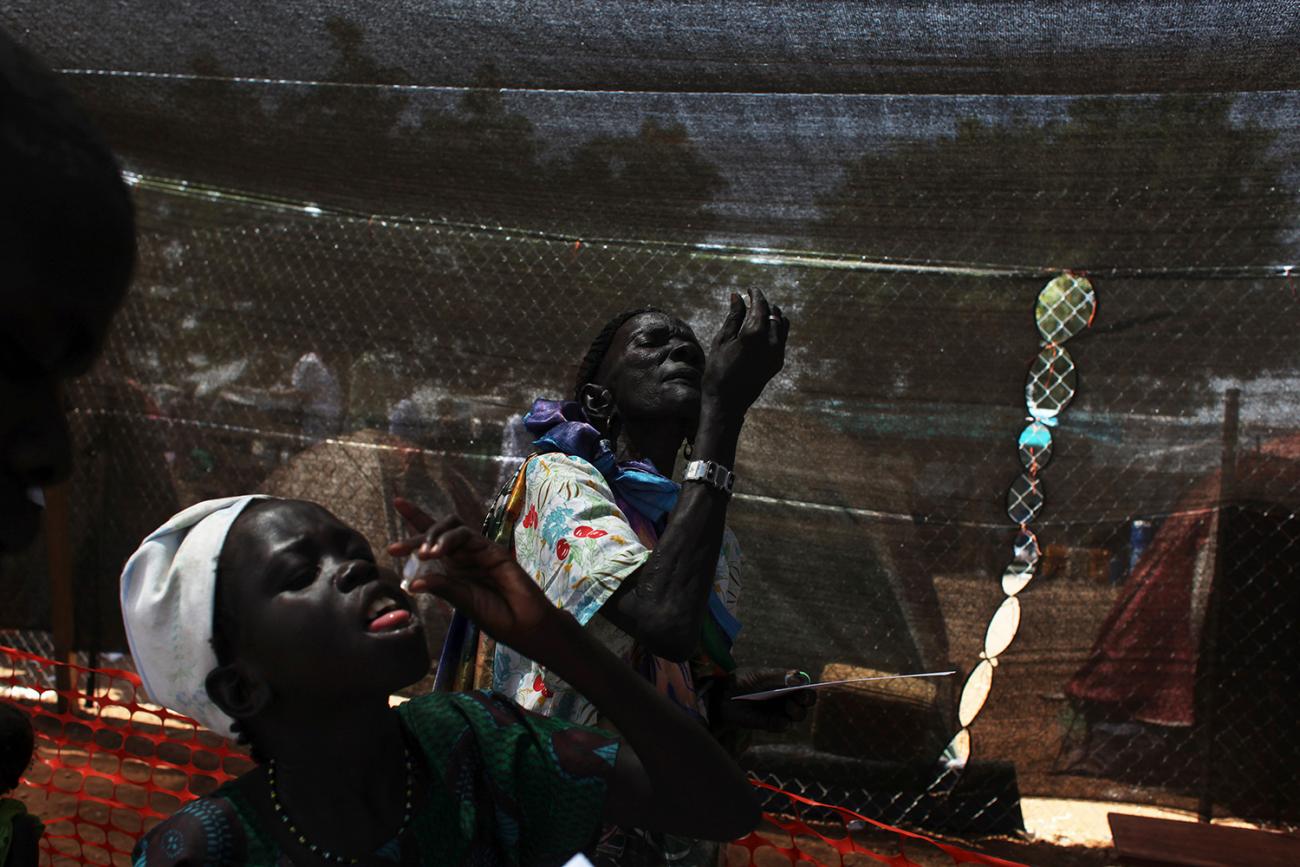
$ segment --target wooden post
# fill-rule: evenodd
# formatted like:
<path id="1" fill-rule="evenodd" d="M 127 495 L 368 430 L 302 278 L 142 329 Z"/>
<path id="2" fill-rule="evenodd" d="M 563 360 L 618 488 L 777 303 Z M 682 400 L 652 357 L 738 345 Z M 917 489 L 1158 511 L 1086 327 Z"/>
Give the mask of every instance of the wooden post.
<path id="1" fill-rule="evenodd" d="M 1201 645 L 1200 672 L 1206 686 L 1200 691 L 1201 699 L 1200 741 L 1203 763 L 1198 813 L 1201 822 L 1211 822 L 1213 805 L 1212 787 L 1217 695 L 1218 689 L 1217 645 L 1221 599 L 1226 591 L 1224 584 L 1224 550 L 1227 515 L 1225 508 L 1234 495 L 1236 454 L 1239 433 L 1240 389 L 1230 388 L 1224 394 L 1220 482 L 1217 494 L 1213 569 Z"/>
<path id="2" fill-rule="evenodd" d="M 60 662 L 75 663 L 75 603 L 72 584 L 72 556 L 68 483 L 45 488 L 44 527 L 50 583 L 51 624 L 55 659 Z M 60 713 L 67 712 L 75 703 L 69 704 L 67 698 L 71 696 L 75 683 L 72 669 L 61 666 L 56 669 L 56 688 L 59 692 L 58 709 Z"/>

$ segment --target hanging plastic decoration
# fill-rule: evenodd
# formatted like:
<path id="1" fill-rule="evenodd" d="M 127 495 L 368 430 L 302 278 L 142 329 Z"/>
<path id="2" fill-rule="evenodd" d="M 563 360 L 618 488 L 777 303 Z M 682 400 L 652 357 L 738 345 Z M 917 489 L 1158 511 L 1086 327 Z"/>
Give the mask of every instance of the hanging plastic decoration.
<path id="1" fill-rule="evenodd" d="M 1035 308 L 1035 322 L 1043 343 L 1029 370 L 1025 388 L 1027 425 L 1018 437 L 1018 452 L 1023 471 L 1013 482 L 1007 494 L 1006 514 L 1020 528 L 1013 544 L 1013 558 L 1000 578 L 1005 598 L 989 621 L 979 662 L 966 679 L 957 705 L 960 729 L 944 750 L 939 783 L 964 769 L 971 755 L 971 727 L 989 697 L 999 657 L 1010 647 L 1017 633 L 1021 616 L 1019 594 L 1033 580 L 1040 555 L 1040 542 L 1029 526 L 1044 506 L 1044 489 L 1040 474 L 1052 457 L 1053 432 L 1061 414 L 1073 399 L 1077 389 L 1077 370 L 1063 343 L 1090 326 L 1096 314 L 1096 296 L 1090 281 L 1083 275 L 1066 272 L 1052 279 L 1039 293 Z"/>

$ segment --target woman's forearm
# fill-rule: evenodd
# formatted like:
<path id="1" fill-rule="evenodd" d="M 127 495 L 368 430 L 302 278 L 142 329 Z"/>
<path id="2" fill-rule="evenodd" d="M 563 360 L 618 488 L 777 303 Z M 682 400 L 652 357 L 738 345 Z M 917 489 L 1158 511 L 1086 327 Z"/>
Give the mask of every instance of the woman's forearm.
<path id="1" fill-rule="evenodd" d="M 745 417 L 731 417 L 719 407 L 717 400 L 706 397 L 703 401 L 692 452 L 692 459 L 716 461 L 730 469 L 734 468 L 738 439 Z"/>
<path id="2" fill-rule="evenodd" d="M 641 822 L 642 826 L 719 839 L 735 839 L 752 829 L 760 817 L 755 796 L 740 770 L 704 726 L 673 705 L 566 614 L 561 614 L 542 662 L 582 694 L 615 726 L 637 757 L 650 785 L 649 803 L 638 806 L 650 811 Z"/>
<path id="3" fill-rule="evenodd" d="M 724 532 L 729 495 L 700 482 L 684 485 L 676 506 L 649 560 L 627 579 L 602 610 L 606 617 L 661 657 L 676 661 L 686 661 L 695 651 L 705 615 Z M 731 469 L 734 465 L 738 437 L 743 419 L 729 420 L 716 410 L 712 401 L 705 401 L 695 441 L 693 459 L 713 461 Z"/>

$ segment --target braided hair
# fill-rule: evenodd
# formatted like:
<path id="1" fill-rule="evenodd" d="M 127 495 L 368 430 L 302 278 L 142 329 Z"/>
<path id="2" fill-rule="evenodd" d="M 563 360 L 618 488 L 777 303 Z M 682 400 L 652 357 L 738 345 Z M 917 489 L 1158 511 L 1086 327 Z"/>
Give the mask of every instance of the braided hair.
<path id="1" fill-rule="evenodd" d="M 16 788 L 22 775 L 30 762 L 34 751 L 34 732 L 28 716 L 21 708 L 6 702 L 0 702 L 0 795 Z"/>
<path id="2" fill-rule="evenodd" d="M 579 365 L 574 390 L 574 399 L 580 403 L 582 399 L 582 391 L 585 386 L 595 381 L 602 363 L 607 355 L 615 335 L 622 326 L 631 319 L 644 314 L 653 313 L 670 316 L 666 311 L 650 306 L 645 306 L 622 312 L 608 321 L 594 339 Z"/>

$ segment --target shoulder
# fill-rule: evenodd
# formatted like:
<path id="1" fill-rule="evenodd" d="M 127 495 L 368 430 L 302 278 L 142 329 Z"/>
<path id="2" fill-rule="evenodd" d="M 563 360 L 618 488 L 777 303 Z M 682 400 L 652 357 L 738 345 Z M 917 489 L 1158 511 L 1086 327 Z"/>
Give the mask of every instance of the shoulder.
<path id="1" fill-rule="evenodd" d="M 38 844 L 45 828 L 36 816 L 27 812 L 23 803 L 14 799 L 0 799 L 0 823 L 9 823 L 9 842 L 7 859 L 1 859 L 5 865 L 30 865 L 34 867 L 38 864 L 39 856 Z"/>
<path id="2" fill-rule="evenodd" d="M 607 779 L 615 764 L 620 742 L 613 733 L 555 717 L 544 716 L 522 708 L 506 696 L 485 690 L 462 694 L 462 703 L 479 722 L 474 727 L 479 750 L 486 757 L 495 757 L 498 761 L 488 761 L 489 766 L 508 768 L 536 779 L 564 780 L 566 785 L 586 785 Z"/>
<path id="3" fill-rule="evenodd" d="M 140 839 L 133 853 L 135 867 L 153 867 L 157 865 L 231 865 L 248 863 L 248 840 L 245 824 L 234 804 L 227 798 L 218 793 L 187 803 Z"/>
<path id="4" fill-rule="evenodd" d="M 608 483 L 598 469 L 592 464 L 582 458 L 557 452 L 540 454 L 529 461 L 527 467 L 527 479 L 529 486 L 539 485 L 549 481 L 574 482 L 610 494 Z"/>
<path id="5" fill-rule="evenodd" d="M 408 729 L 418 736 L 445 735 L 455 736 L 469 729 L 487 727 L 500 729 L 520 724 L 529 714 L 508 698 L 498 693 L 485 690 L 475 690 L 464 692 L 434 692 L 414 698 L 400 706 L 398 712 Z"/>
<path id="6" fill-rule="evenodd" d="M 548 453 L 530 460 L 526 470 L 526 493 L 518 524 L 523 531 L 539 531 L 547 545 L 554 545 L 574 518 L 582 517 L 587 522 L 603 516 L 618 515 L 625 523 L 609 483 L 596 467 L 581 458 L 559 453 Z"/>
<path id="7" fill-rule="evenodd" d="M 450 734 L 470 735 L 477 743 L 479 751 L 492 752 L 502 749 L 511 750 L 512 746 L 541 747 L 544 754 L 561 765 L 588 765 L 587 754 L 593 755 L 600 760 L 592 769 L 612 767 L 618 744 L 617 736 L 609 732 L 538 714 L 525 709 L 505 695 L 488 690 L 454 693 L 435 693 L 413 699 L 402 706 L 403 718 L 412 729 L 430 722 L 447 726 Z"/>
<path id="8" fill-rule="evenodd" d="M 441 720 L 455 722 L 463 719 L 468 699 L 478 693 L 474 692 L 447 692 L 435 691 L 414 697 L 398 706 L 397 712 L 402 721 L 410 727 L 414 723 L 419 722 L 423 723 Z"/>
<path id="9" fill-rule="evenodd" d="M 472 738 L 477 709 L 473 700 L 474 692 L 432 692 L 414 698 L 398 707 L 397 712 L 404 727 L 417 744 L 427 763 L 434 767 L 440 767 L 448 761 L 450 755 L 465 746 Z"/>

